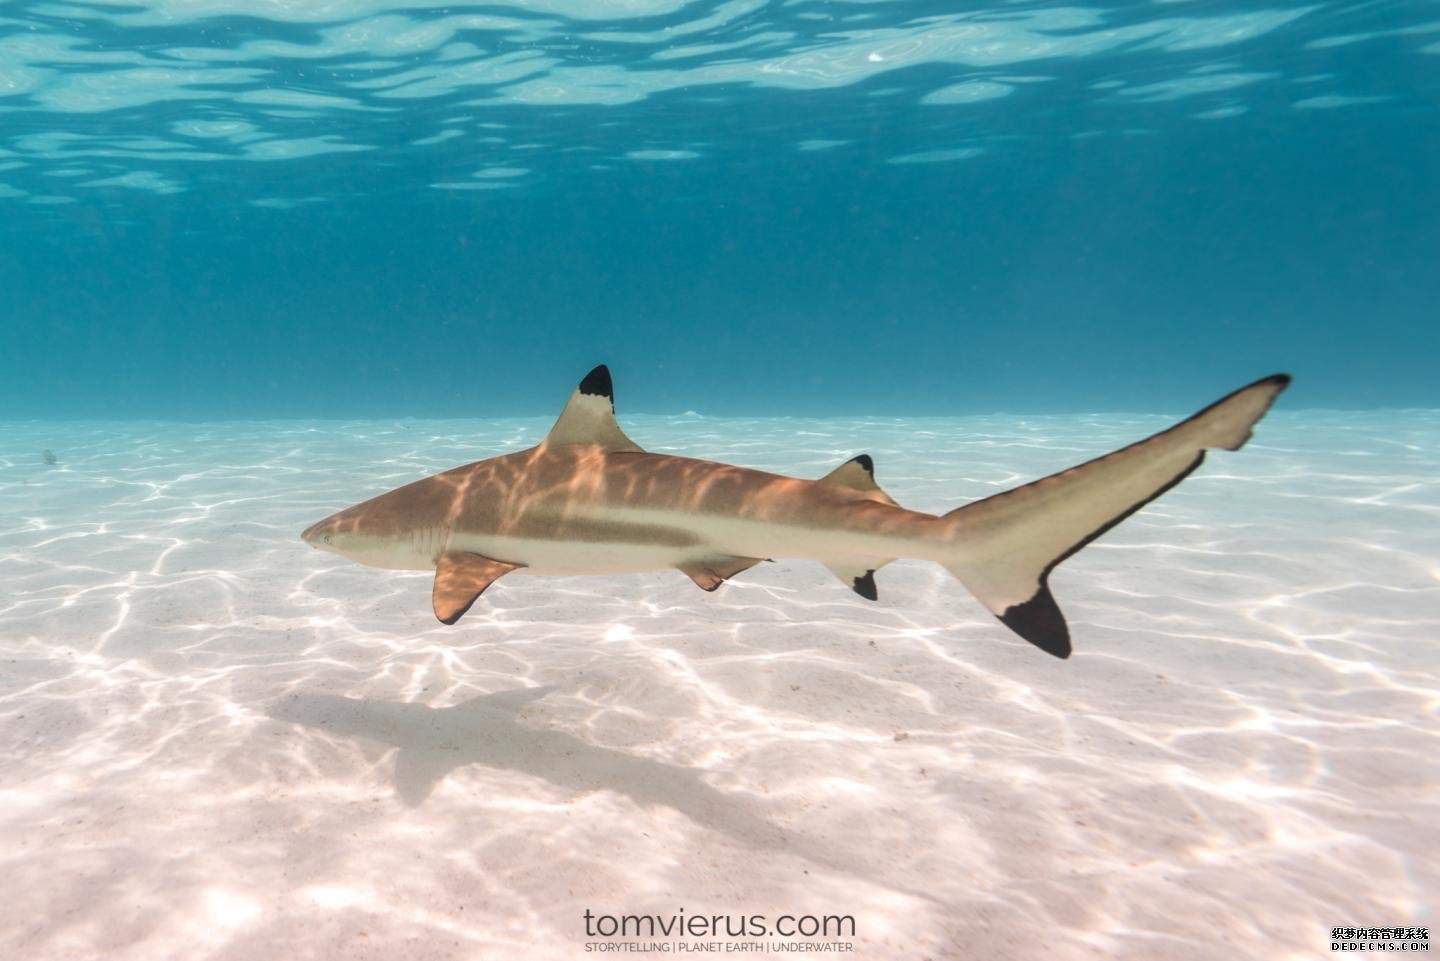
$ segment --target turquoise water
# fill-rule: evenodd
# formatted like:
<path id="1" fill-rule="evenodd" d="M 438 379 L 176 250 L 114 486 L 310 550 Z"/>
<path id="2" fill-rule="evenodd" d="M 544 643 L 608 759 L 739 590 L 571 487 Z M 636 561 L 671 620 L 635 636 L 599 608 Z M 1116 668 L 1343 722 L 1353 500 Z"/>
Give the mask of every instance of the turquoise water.
<path id="1" fill-rule="evenodd" d="M 112 961 L 376 958 L 570 961 L 642 942 L 587 933 L 587 915 L 846 915 L 848 938 L 762 938 L 767 954 L 844 944 L 853 959 L 1207 961 L 1332 955 L 1336 926 L 1434 926 L 1440 891 L 1440 654 L 1440 333 L 1440 10 L 1432 3 L 1002 3 L 559 0 L 446 6 L 379 0 L 0 1 L 0 879 L 0 958 Z M 538 444 L 585 371 L 609 364 L 622 429 L 644 449 L 817 479 L 864 451 L 882 488 L 906 508 L 941 514 L 1123 447 L 1255 379 L 1286 369 L 1296 378 L 1239 452 L 1213 450 L 1189 478 L 1044 575 L 1068 623 L 1075 654 L 1059 661 L 1016 636 L 939 564 L 903 558 L 872 573 L 873 600 L 816 562 L 776 556 L 707 593 L 682 572 L 503 577 L 453 626 L 436 620 L 430 570 L 378 570 L 308 546 L 299 532 L 345 506 L 457 465 Z"/>
<path id="2" fill-rule="evenodd" d="M 13 417 L 517 416 L 549 412 L 584 370 L 605 361 L 618 373 L 622 410 L 659 413 L 846 415 L 1182 409 L 1279 368 L 1298 375 L 1289 402 L 1300 407 L 1432 406 L 1440 277 L 1440 21 L 1430 3 L 819 3 L 550 0 L 520 4 L 203 0 L 0 4 L 0 295 L 7 338 L 0 356 L 0 410 Z"/>

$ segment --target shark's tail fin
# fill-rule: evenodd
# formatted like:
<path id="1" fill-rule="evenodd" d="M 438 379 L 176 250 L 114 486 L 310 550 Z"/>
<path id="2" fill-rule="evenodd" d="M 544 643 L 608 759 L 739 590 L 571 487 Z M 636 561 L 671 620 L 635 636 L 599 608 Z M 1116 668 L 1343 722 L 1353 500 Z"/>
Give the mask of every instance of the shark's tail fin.
<path id="1" fill-rule="evenodd" d="M 1291 380 L 1287 374 L 1276 374 L 1237 390 L 1168 430 L 1086 463 L 952 511 L 944 517 L 960 556 L 946 565 L 986 607 L 1017 634 L 1054 656 L 1067 658 L 1072 650 L 1067 625 L 1046 584 L 1052 568 L 1182 480 L 1202 463 L 1206 448 L 1237 450 L 1250 438 L 1253 427 Z"/>

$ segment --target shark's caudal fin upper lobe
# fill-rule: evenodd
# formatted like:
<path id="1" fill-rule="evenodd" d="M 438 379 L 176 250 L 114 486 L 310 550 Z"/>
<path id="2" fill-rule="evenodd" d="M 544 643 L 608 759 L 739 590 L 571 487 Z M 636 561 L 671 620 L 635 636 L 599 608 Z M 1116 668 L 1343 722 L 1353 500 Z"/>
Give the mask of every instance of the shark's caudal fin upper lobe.
<path id="1" fill-rule="evenodd" d="M 1046 584 L 1052 568 L 1184 479 L 1202 463 L 1207 449 L 1238 450 L 1249 438 L 1253 427 L 1291 380 L 1287 374 L 1276 374 L 1237 390 L 1166 431 L 1109 454 L 1026 485 L 965 506 L 946 515 L 958 557 L 947 566 L 987 608 L 1016 633 L 1057 658 L 1069 657 L 1071 646 L 1067 625 Z"/>

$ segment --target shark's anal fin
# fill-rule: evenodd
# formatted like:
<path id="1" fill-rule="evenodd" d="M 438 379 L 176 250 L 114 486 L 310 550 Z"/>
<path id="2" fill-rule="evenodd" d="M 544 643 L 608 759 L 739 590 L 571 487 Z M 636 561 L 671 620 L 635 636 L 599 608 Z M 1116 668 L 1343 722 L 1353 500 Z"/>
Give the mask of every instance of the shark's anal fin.
<path id="1" fill-rule="evenodd" d="M 736 557 L 708 558 L 702 561 L 687 562 L 679 566 L 680 570 L 692 579 L 698 587 L 708 592 L 714 591 L 724 582 L 734 576 L 765 560 L 760 558 Z"/>
<path id="2" fill-rule="evenodd" d="M 827 563 L 827 568 L 843 583 L 861 597 L 873 601 L 878 600 L 878 592 L 874 577 L 876 571 L 891 561 L 887 559 L 867 564 L 836 565 Z"/>
<path id="3" fill-rule="evenodd" d="M 587 374 L 572 394 L 566 406 L 546 437 L 545 444 L 551 446 L 570 444 L 596 445 L 614 451 L 644 452 L 620 428 L 616 419 L 613 398 L 613 383 L 607 366 L 599 365 Z"/>
<path id="4" fill-rule="evenodd" d="M 478 597 L 498 578 L 520 566 L 491 559 L 477 554 L 460 551 L 448 551 L 439 556 L 432 594 L 433 609 L 437 618 L 447 625 L 453 624 L 468 611 Z"/>
<path id="5" fill-rule="evenodd" d="M 874 500 L 894 506 L 898 506 L 894 500 L 879 487 L 874 477 L 874 461 L 868 454 L 860 454 L 842 464 L 818 481 L 851 489 L 867 495 L 867 499 Z"/>

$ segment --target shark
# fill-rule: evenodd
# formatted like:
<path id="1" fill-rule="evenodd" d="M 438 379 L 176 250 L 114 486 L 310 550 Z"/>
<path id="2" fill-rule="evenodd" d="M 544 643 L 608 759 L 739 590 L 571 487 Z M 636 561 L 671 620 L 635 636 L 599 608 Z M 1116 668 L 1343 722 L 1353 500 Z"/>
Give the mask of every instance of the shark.
<path id="1" fill-rule="evenodd" d="M 1049 588 L 1049 576 L 1058 565 L 1196 471 L 1211 449 L 1238 451 L 1292 378 L 1280 372 L 1241 387 L 1166 430 L 1079 465 L 937 515 L 903 508 L 877 484 L 873 458 L 858 453 L 819 479 L 799 478 L 689 457 L 647 452 L 623 432 L 616 418 L 612 375 L 602 364 L 581 379 L 550 431 L 537 446 L 437 473 L 349 507 L 308 527 L 300 537 L 312 547 L 383 569 L 434 571 L 431 608 L 441 623 L 454 625 L 497 580 L 508 575 L 576 575 L 678 570 L 708 593 L 763 561 L 784 557 L 820 561 L 855 595 L 877 601 L 876 572 L 900 557 L 943 564 L 1005 627 L 1045 652 L 1063 660 L 1073 653 L 1069 627 Z"/>

